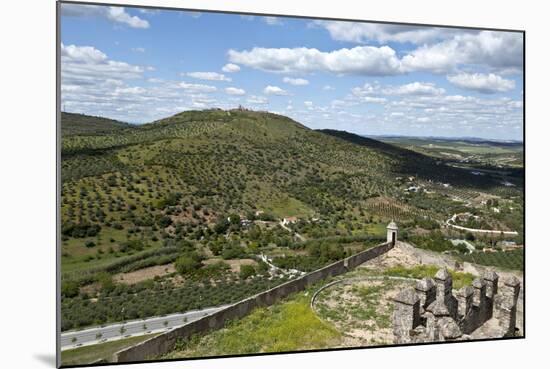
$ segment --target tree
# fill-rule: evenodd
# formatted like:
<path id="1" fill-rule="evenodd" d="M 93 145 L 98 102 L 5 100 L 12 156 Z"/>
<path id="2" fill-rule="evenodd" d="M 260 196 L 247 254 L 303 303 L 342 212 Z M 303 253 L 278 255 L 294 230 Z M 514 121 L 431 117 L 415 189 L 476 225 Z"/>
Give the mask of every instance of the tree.
<path id="1" fill-rule="evenodd" d="M 218 234 L 222 234 L 226 232 L 230 225 L 230 224 L 226 217 L 220 217 L 214 226 L 214 232 Z"/>
<path id="2" fill-rule="evenodd" d="M 115 287 L 115 284 L 110 274 L 106 272 L 103 272 L 98 275 L 98 281 L 101 286 L 101 291 L 107 293 L 113 291 Z"/>
<path id="3" fill-rule="evenodd" d="M 200 258 L 195 257 L 194 254 L 188 254 L 181 256 L 177 259 L 175 263 L 175 267 L 178 272 L 183 275 L 188 275 L 193 273 L 200 269 L 202 265 Z"/>
<path id="4" fill-rule="evenodd" d="M 240 278 L 245 279 L 249 278 L 249 277 L 254 275 L 256 272 L 256 270 L 254 266 L 252 265 L 241 265 L 239 274 Z"/>
<path id="5" fill-rule="evenodd" d="M 75 297 L 78 295 L 79 291 L 79 286 L 77 282 L 75 281 L 63 281 L 61 287 L 61 293 L 63 297 L 70 298 Z"/>

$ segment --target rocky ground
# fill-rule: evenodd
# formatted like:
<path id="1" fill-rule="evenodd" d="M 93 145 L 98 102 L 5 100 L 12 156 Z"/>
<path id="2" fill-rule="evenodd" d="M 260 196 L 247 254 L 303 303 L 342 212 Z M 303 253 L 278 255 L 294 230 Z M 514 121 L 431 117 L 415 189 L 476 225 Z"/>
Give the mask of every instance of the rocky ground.
<path id="1" fill-rule="evenodd" d="M 411 285 L 412 282 L 392 280 L 350 280 L 348 282 L 336 284 L 321 292 L 316 300 L 314 308 L 321 317 L 335 325 L 344 336 L 342 346 L 346 347 L 357 346 L 368 346 L 392 343 L 393 337 L 391 325 L 391 313 L 393 309 L 391 298 L 401 289 Z M 446 255 L 416 248 L 406 242 L 397 242 L 396 247 L 384 254 L 363 264 L 354 271 L 342 276 L 343 279 L 350 278 L 370 278 L 374 275 L 381 275 L 389 268 L 399 266 L 407 268 L 412 268 L 419 265 L 434 265 L 465 273 L 469 273 L 477 277 L 488 271 L 495 271 L 500 277 L 500 282 L 512 274 L 522 282 L 518 304 L 517 323 L 519 334 L 523 335 L 523 276 L 522 272 L 499 270 L 498 268 L 476 265 L 466 262 L 458 261 L 450 255 Z"/>

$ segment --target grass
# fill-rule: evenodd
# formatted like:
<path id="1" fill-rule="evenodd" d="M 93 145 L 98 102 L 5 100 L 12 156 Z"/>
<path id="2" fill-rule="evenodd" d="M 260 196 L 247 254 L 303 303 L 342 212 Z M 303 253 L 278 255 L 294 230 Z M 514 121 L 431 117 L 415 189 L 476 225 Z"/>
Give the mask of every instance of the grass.
<path id="1" fill-rule="evenodd" d="M 302 217 L 306 218 L 312 215 L 313 211 L 306 205 L 300 201 L 290 197 L 284 197 L 278 198 L 271 201 L 270 203 L 266 204 L 266 209 L 280 218 L 291 216 Z"/>
<path id="2" fill-rule="evenodd" d="M 419 265 L 411 268 L 408 268 L 401 266 L 390 267 L 383 272 L 384 275 L 391 276 L 405 277 L 419 279 L 427 277 L 434 277 L 440 267 L 435 265 Z M 472 283 L 475 277 L 472 274 L 448 270 L 453 279 L 453 289 L 459 289 Z"/>
<path id="3" fill-rule="evenodd" d="M 194 336 L 188 341 L 180 343 L 179 347 L 165 358 L 200 357 L 239 354 L 248 354 L 262 352 L 280 352 L 334 347 L 340 340 L 341 334 L 331 325 L 319 319 L 311 309 L 309 304 L 310 298 L 304 293 L 299 293 L 280 303 L 270 307 L 257 309 L 243 319 L 231 322 L 227 327 L 204 336 Z"/>
<path id="4" fill-rule="evenodd" d="M 85 346 L 73 349 L 62 351 L 61 356 L 62 365 L 76 365 L 89 364 L 103 359 L 108 361 L 112 355 L 122 349 L 144 341 L 155 336 L 157 334 L 152 334 L 148 335 L 145 335 L 118 340 L 95 345 Z"/>

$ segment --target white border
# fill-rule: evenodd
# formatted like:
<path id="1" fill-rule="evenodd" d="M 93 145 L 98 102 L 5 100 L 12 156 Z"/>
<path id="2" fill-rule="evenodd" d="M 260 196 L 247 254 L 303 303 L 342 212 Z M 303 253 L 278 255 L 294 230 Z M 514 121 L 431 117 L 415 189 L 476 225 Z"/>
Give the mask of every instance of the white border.
<path id="1" fill-rule="evenodd" d="M 549 305 L 545 272 L 550 258 L 548 241 L 542 238 L 546 225 L 548 165 L 548 85 L 548 14 L 542 2 L 492 0 L 430 1 L 391 0 L 371 2 L 352 0 L 340 0 L 332 2 L 284 0 L 259 1 L 255 0 L 187 0 L 144 0 L 118 1 L 110 2 L 180 7 L 404 22 L 521 29 L 527 30 L 526 130 L 527 152 L 527 295 L 526 340 L 520 340 L 362 350 L 149 364 L 116 367 L 121 368 L 259 368 L 307 367 L 329 368 L 345 365 L 351 367 L 394 367 L 400 365 L 412 368 L 444 365 L 448 368 L 495 366 L 506 368 L 537 363 L 547 346 L 547 312 Z M 0 203 L 0 245 L 2 249 L 2 297 L 0 305 L 2 321 L 2 367 L 49 368 L 55 366 L 55 193 L 55 4 L 53 0 L 21 0 L 2 3 L 0 27 L 2 37 L 1 78 L 2 95 L 0 135 L 1 180 Z"/>

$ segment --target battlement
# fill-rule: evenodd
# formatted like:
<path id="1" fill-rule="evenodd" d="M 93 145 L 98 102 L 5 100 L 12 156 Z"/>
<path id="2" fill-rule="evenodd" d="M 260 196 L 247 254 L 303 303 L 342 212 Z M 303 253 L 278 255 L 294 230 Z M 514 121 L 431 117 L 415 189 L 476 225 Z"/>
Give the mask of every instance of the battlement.
<path id="1" fill-rule="evenodd" d="M 452 290 L 452 275 L 445 269 L 440 269 L 433 278 L 425 278 L 417 283 L 415 287 L 403 290 L 394 299 L 393 327 L 394 333 L 394 340 L 395 344 L 442 341 L 465 340 L 475 338 L 475 331 L 487 324 L 489 337 L 495 338 L 513 336 L 515 332 L 517 304 L 521 282 L 515 277 L 506 278 L 499 288 L 499 276 L 493 272 L 489 272 L 474 280 L 471 286 L 466 286 L 457 291 Z M 489 325 L 489 321 L 495 323 Z"/>

